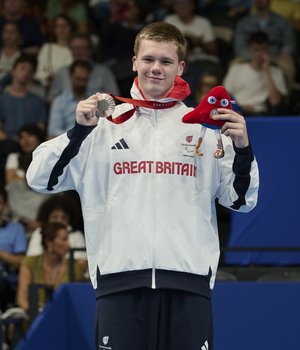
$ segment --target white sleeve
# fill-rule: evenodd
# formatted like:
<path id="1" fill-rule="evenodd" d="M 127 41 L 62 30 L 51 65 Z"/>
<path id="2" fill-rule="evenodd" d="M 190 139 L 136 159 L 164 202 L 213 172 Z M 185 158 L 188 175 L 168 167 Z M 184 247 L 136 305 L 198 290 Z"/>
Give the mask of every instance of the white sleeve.
<path id="1" fill-rule="evenodd" d="M 26 254 L 28 256 L 32 256 L 41 255 L 43 252 L 43 250 L 41 242 L 41 229 L 39 228 L 37 228 L 31 235 L 28 246 Z"/>
<path id="2" fill-rule="evenodd" d="M 14 170 L 18 169 L 18 158 L 19 154 L 17 153 L 10 153 L 7 158 L 5 168 L 8 169 L 14 169 Z"/>

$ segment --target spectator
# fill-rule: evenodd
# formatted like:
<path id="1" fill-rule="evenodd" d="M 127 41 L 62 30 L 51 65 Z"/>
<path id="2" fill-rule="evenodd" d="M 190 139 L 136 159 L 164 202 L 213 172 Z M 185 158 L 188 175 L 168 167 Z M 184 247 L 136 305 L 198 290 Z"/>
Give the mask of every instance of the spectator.
<path id="1" fill-rule="evenodd" d="M 93 31 L 95 31 L 98 26 L 105 22 L 109 20 L 111 13 L 111 0 L 89 0 L 88 3 L 88 7 L 89 17 L 91 18 L 93 26 Z"/>
<path id="2" fill-rule="evenodd" d="M 250 57 L 249 46 L 247 45 L 249 37 L 253 32 L 262 31 L 266 32 L 269 36 L 270 54 L 271 60 L 277 63 L 282 69 L 286 77 L 289 89 L 291 90 L 295 76 L 295 63 L 293 57 L 295 52 L 294 35 L 291 24 L 285 18 L 274 13 L 270 9 L 270 0 L 253 0 L 254 12 L 241 19 L 238 23 L 235 31 L 234 48 L 235 54 L 237 57 L 245 59 Z"/>
<path id="3" fill-rule="evenodd" d="M 91 72 L 91 66 L 88 62 L 84 61 L 75 61 L 70 67 L 69 73 L 70 77 L 71 87 L 63 92 L 54 99 L 52 104 L 50 108 L 50 114 L 48 128 L 48 136 L 51 138 L 62 134 L 70 129 L 74 124 L 74 114 L 76 110 L 77 103 L 81 100 L 85 99 L 92 93 L 88 91 L 88 85 L 89 79 Z"/>
<path id="4" fill-rule="evenodd" d="M 218 85 L 221 85 L 221 81 L 222 81 L 221 77 L 217 72 L 211 71 L 205 71 L 201 76 L 198 81 L 195 94 L 196 105 L 198 105 L 212 88 Z"/>
<path id="5" fill-rule="evenodd" d="M 248 13 L 251 8 L 251 0 L 221 0 L 223 1 L 215 0 L 198 0 L 197 3 L 200 11 L 210 18 L 211 20 L 220 24 L 228 25 L 230 27 L 234 27 L 236 21 Z"/>
<path id="6" fill-rule="evenodd" d="M 84 34 L 75 34 L 72 38 L 70 42 L 70 46 L 74 62 L 75 61 L 80 60 L 88 62 L 92 65 L 92 69 L 91 73 L 89 77 L 88 87 L 89 91 L 97 92 L 96 91 L 110 92 L 114 94 L 118 94 L 119 90 L 115 78 L 110 70 L 106 65 L 102 64 L 95 63 L 93 60 L 93 48 L 91 40 L 89 36 Z M 65 90 L 71 88 L 71 83 L 69 74 L 69 70 L 70 66 L 65 66 L 59 70 L 55 75 L 50 87 L 48 96 L 50 101 Z"/>
<path id="7" fill-rule="evenodd" d="M 60 223 L 52 223 L 43 227 L 42 234 L 42 243 L 44 250 L 43 254 L 36 256 L 26 256 L 22 261 L 19 273 L 19 283 L 17 293 L 17 302 L 19 306 L 25 310 L 28 310 L 29 305 L 28 290 L 30 284 L 46 284 L 51 287 L 55 288 L 62 283 L 68 282 L 69 278 L 69 269 L 68 262 L 66 255 L 69 249 L 68 230 L 66 226 Z M 83 268 L 75 260 L 74 272 L 75 270 L 75 280 L 79 281 L 83 279 Z M 44 307 L 46 300 L 45 294 L 40 293 L 38 302 L 40 309 Z"/>
<path id="8" fill-rule="evenodd" d="M 37 71 L 35 77 L 43 86 L 48 87 L 52 79 L 54 74 L 61 68 L 66 65 L 71 64 L 73 60 L 71 51 L 69 47 L 69 43 L 71 35 L 73 28 L 73 24 L 69 18 L 64 15 L 60 15 L 54 19 L 53 27 L 54 25 L 53 34 L 53 41 L 45 43 L 42 47 L 38 55 L 38 60 Z"/>
<path id="9" fill-rule="evenodd" d="M 87 7 L 86 6 L 85 1 L 79 0 L 47 0 L 46 5 L 45 15 L 47 19 L 48 25 L 48 30 L 51 35 L 53 26 L 55 19 L 58 15 L 63 14 L 67 16 L 72 20 L 75 25 L 75 30 L 83 33 L 87 33 L 89 28 L 88 21 Z"/>
<path id="10" fill-rule="evenodd" d="M 6 22 L 2 28 L 1 37 L 2 43 L 2 47 L 0 51 L 0 81 L 8 74 L 9 74 L 12 68 L 15 61 L 21 54 L 20 43 L 21 45 L 21 34 L 20 29 L 15 22 Z"/>
<path id="11" fill-rule="evenodd" d="M 79 228 L 78 216 L 81 216 L 80 208 L 66 192 L 62 194 L 54 195 L 45 200 L 40 207 L 37 215 L 37 219 L 40 225 L 31 235 L 27 251 L 27 256 L 33 256 L 42 254 L 43 250 L 41 232 L 43 227 L 50 223 L 58 222 L 68 226 L 70 248 L 85 248 L 85 244 L 83 232 Z M 79 261 L 82 265 L 86 267 L 86 252 L 79 251 L 74 254 L 75 259 Z"/>
<path id="12" fill-rule="evenodd" d="M 6 178 L 6 189 L 8 193 L 8 203 L 14 220 L 23 223 L 28 233 L 32 232 L 38 225 L 36 218 L 38 208 L 45 199 L 46 195 L 39 194 L 28 187 L 25 177 L 26 171 L 32 159 L 32 153 L 39 144 L 45 140 L 45 133 L 37 126 L 33 124 L 26 124 L 19 130 L 18 141 L 20 149 L 19 153 L 12 153 L 8 155 L 5 172 Z"/>
<path id="13" fill-rule="evenodd" d="M 29 56 L 20 56 L 15 62 L 11 73 L 12 77 L 12 83 L 5 92 L 0 95 L 0 139 L 16 139 L 18 132 L 23 125 L 29 123 L 35 124 L 44 129 L 47 121 L 47 113 L 46 106 L 43 100 L 29 91 L 32 83 L 36 67 L 36 60 Z"/>
<path id="14" fill-rule="evenodd" d="M 142 0 L 128 0 L 123 20 L 116 21 L 109 23 L 105 26 L 103 26 L 100 35 L 104 60 L 111 69 L 115 76 L 122 95 L 123 96 L 128 96 L 132 84 L 132 80 L 135 76 L 135 74 L 132 70 L 132 66 L 131 59 L 136 35 L 142 28 L 145 24 L 145 17 L 146 13 L 145 2 Z"/>
<path id="15" fill-rule="evenodd" d="M 7 219 L 5 213 L 6 213 L 7 195 L 4 190 L 0 190 L 0 311 L 5 311 L 9 304 L 14 302 L 15 298 L 15 286 L 17 277 L 16 273 L 21 261 L 26 251 L 27 243 L 24 228 L 21 224 L 12 222 Z"/>
<path id="16" fill-rule="evenodd" d="M 271 11 L 272 11 L 277 14 L 286 18 L 291 24 L 294 30 L 299 34 L 300 30 L 300 3 L 299 1 L 291 0 L 271 0 Z"/>
<path id="17" fill-rule="evenodd" d="M 3 13 L 0 17 L 0 31 L 1 33 L 4 24 L 8 21 L 12 21 L 16 23 L 19 27 L 21 31 L 22 37 L 21 47 L 24 53 L 36 55 L 38 51 L 44 40 L 40 24 L 33 16 L 28 15 L 24 15 L 24 13 L 26 2 L 25 0 L 3 0 Z M 2 46 L 1 42 L 0 46 Z"/>
<path id="18" fill-rule="evenodd" d="M 191 45 L 191 51 L 189 57 L 189 61 L 200 61 L 203 69 L 219 66 L 216 38 L 210 21 L 206 18 L 195 14 L 196 8 L 194 0 L 174 0 L 174 13 L 165 17 L 165 21 L 174 25 L 188 38 L 190 39 Z"/>
<path id="19" fill-rule="evenodd" d="M 284 102 L 288 92 L 282 70 L 278 67 L 271 64 L 271 60 L 269 52 L 270 44 L 269 39 L 267 34 L 263 32 L 253 32 L 248 39 L 248 44 L 250 55 L 250 61 L 233 64 L 226 75 L 224 81 L 224 85 L 229 92 L 234 95 L 239 105 L 246 115 L 275 115 L 284 113 Z"/>
<path id="20" fill-rule="evenodd" d="M 159 21 L 163 21 L 165 17 L 173 12 L 173 0 L 159 0 L 161 1 L 157 1 L 153 9 L 150 10 L 148 14 L 147 13 L 146 22 L 149 23 Z"/>

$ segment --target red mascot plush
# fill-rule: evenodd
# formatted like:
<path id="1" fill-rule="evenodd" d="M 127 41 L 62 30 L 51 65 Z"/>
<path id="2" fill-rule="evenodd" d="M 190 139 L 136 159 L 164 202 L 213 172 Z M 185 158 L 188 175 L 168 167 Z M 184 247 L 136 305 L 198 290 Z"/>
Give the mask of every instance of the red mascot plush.
<path id="1" fill-rule="evenodd" d="M 233 109 L 231 103 L 230 96 L 226 89 L 222 86 L 216 86 L 208 92 L 208 93 L 194 110 L 186 114 L 181 120 L 185 123 L 194 123 L 201 124 L 202 128 L 200 134 L 195 150 L 195 154 L 202 157 L 203 153 L 200 153 L 199 149 L 203 141 L 207 127 L 215 130 L 217 141 L 217 149 L 215 153 L 214 152 L 214 157 L 218 159 L 224 157 L 224 150 L 220 130 L 223 125 L 226 121 L 222 120 L 215 120 L 211 118 L 213 115 L 218 114 L 217 108 L 224 108 Z"/>

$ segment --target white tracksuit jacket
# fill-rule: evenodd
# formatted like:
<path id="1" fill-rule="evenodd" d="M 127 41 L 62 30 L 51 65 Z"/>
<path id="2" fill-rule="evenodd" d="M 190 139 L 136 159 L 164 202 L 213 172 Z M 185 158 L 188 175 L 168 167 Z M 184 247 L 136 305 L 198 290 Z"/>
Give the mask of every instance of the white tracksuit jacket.
<path id="1" fill-rule="evenodd" d="M 213 131 L 208 128 L 202 147 L 205 156 L 195 158 L 194 149 L 201 129 L 201 125 L 181 123 L 182 117 L 192 109 L 180 101 L 173 107 L 159 110 L 141 108 L 125 123 L 118 125 L 101 118 L 96 127 L 77 125 L 67 133 L 41 144 L 35 151 L 27 175 L 28 184 L 37 191 L 54 193 L 74 189 L 80 194 L 85 227 L 85 237 L 91 280 L 99 296 L 138 287 L 181 289 L 209 297 L 213 286 L 219 258 L 219 243 L 216 218 L 215 199 L 223 206 L 243 212 L 248 212 L 256 205 L 258 189 L 258 167 L 250 147 L 234 151 L 231 140 L 224 136 L 225 158 L 218 160 L 213 157 L 217 142 Z M 117 105 L 114 115 L 119 115 L 132 107 L 128 104 Z M 134 84 L 131 93 L 134 99 L 142 97 Z"/>

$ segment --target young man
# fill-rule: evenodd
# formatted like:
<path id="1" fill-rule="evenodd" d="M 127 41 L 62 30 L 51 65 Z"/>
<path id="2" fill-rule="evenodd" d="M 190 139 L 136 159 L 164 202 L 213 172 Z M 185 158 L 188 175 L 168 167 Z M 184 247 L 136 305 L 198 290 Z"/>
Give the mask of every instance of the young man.
<path id="1" fill-rule="evenodd" d="M 182 101 L 189 93 L 188 85 L 180 78 L 184 67 L 185 41 L 181 32 L 171 24 L 158 22 L 146 25 L 136 38 L 133 69 L 138 75 L 133 84 L 131 94 L 134 100 L 117 106 L 113 116 L 117 117 L 114 121 L 96 116 L 98 99 L 102 98 L 100 93 L 78 103 L 76 114 L 76 125 L 70 131 L 44 144 L 35 152 L 33 161 L 27 173 L 29 184 L 38 191 L 53 192 L 76 189 L 80 195 L 85 225 L 85 230 L 90 276 L 97 295 L 97 320 L 96 341 L 97 349 L 162 349 L 167 350 L 192 349 L 212 349 L 212 319 L 210 298 L 219 258 L 219 247 L 215 209 L 215 197 L 222 205 L 244 212 L 251 210 L 256 204 L 258 187 L 258 169 L 250 147 L 244 118 L 233 111 L 222 108 L 214 118 L 228 120 L 222 129 L 224 140 L 226 156 L 220 160 L 213 159 L 216 140 L 214 134 L 208 130 L 205 139 L 205 156 L 196 159 L 193 152 L 199 135 L 200 125 L 182 124 L 182 117 L 191 110 Z M 117 126 L 116 121 L 121 122 L 133 112 L 133 116 Z M 138 106 L 147 103 L 148 107 Z"/>

